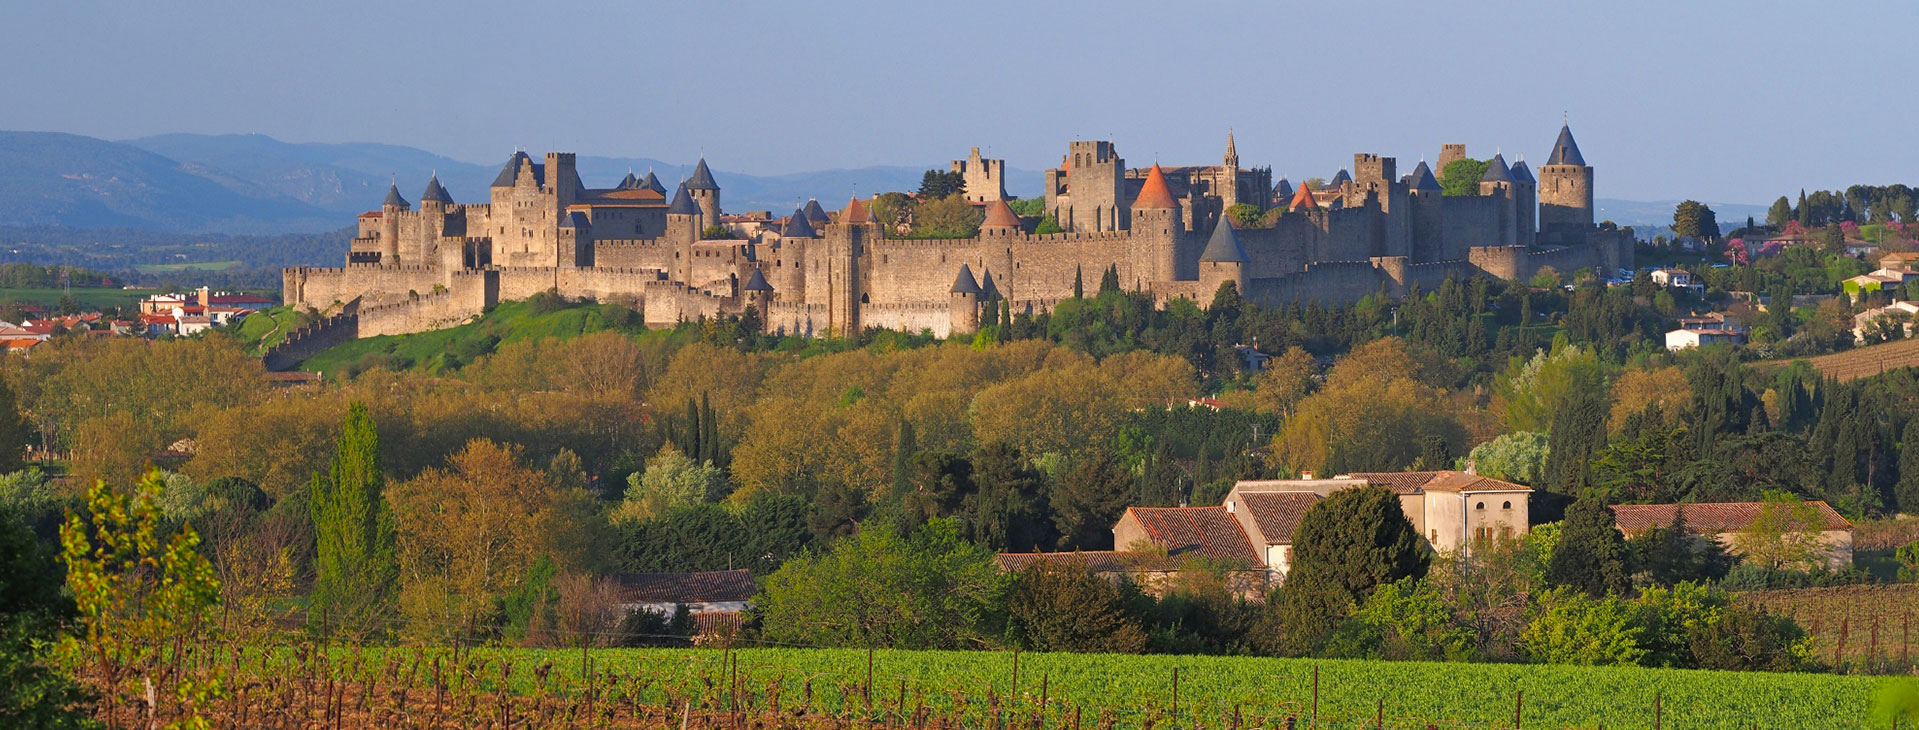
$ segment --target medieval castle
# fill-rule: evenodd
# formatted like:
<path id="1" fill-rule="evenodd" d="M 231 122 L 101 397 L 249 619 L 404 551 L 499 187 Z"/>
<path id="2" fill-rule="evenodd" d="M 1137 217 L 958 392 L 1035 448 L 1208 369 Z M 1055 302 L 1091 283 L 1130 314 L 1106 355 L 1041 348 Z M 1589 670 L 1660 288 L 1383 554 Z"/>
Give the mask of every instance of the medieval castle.
<path id="1" fill-rule="evenodd" d="M 290 340 L 282 362 L 336 339 L 422 331 L 458 324 L 493 303 L 552 290 L 565 297 L 632 298 L 651 325 L 732 314 L 756 307 L 769 331 L 810 336 L 876 327 L 961 335 L 978 327 L 984 303 L 1004 298 L 1015 311 L 1043 311 L 1073 294 L 1074 284 L 1116 267 L 1123 286 L 1165 301 L 1182 296 L 1206 304 L 1224 282 L 1233 282 L 1248 299 L 1274 304 L 1295 301 L 1349 302 L 1375 292 L 1434 287 L 1450 276 L 1525 278 L 1547 265 L 1564 272 L 1590 267 L 1606 275 L 1632 266 L 1632 234 L 1593 222 L 1593 176 L 1568 129 L 1563 128 L 1539 172 L 1495 155 L 1473 195 L 1447 196 L 1425 162 L 1400 176 L 1394 158 L 1363 153 L 1318 190 L 1274 180 L 1270 168 L 1242 168 L 1230 133 L 1221 165 L 1129 168 L 1110 141 L 1072 142 L 1059 167 L 1045 172 L 1045 210 L 1066 232 L 1040 235 L 1005 203 L 1003 162 L 972 155 L 951 168 L 964 176 L 968 201 L 985 207 L 984 221 L 974 238 L 916 240 L 880 226 L 857 197 L 832 216 L 814 201 L 784 219 L 722 215 L 720 188 L 704 161 L 670 193 L 652 174 L 607 188 L 588 188 L 576 173 L 574 154 L 549 152 L 541 162 L 517 152 L 504 164 L 484 203 L 455 203 L 436 179 L 429 181 L 416 209 L 393 188 L 379 210 L 363 213 L 344 268 L 291 268 L 284 272 L 284 302 L 333 316 Z M 1283 209 L 1271 227 L 1234 229 L 1225 212 L 1236 204 Z M 1466 154 L 1463 145 L 1445 145 L 1439 167 Z"/>

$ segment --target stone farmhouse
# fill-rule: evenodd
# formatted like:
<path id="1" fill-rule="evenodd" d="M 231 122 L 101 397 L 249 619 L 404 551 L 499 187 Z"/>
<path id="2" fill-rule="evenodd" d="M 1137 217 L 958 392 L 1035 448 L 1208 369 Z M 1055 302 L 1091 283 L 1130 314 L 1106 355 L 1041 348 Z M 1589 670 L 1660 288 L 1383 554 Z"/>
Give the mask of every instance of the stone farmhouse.
<path id="1" fill-rule="evenodd" d="M 1347 303 L 1372 293 L 1435 287 L 1448 277 L 1526 278 L 1548 264 L 1561 272 L 1590 267 L 1607 274 L 1632 265 L 1632 234 L 1593 223 L 1593 176 L 1568 129 L 1563 128 L 1537 175 L 1523 161 L 1510 165 L 1497 154 L 1472 196 L 1443 196 L 1435 172 L 1423 163 L 1401 175 L 1393 158 L 1361 153 L 1321 191 L 1273 181 L 1270 168 L 1243 168 L 1230 134 L 1221 165 L 1130 168 L 1110 141 L 1072 142 L 1059 167 L 1045 173 L 1045 208 L 1067 232 L 1035 236 L 1036 220 L 1015 215 L 1004 200 L 1004 162 L 971 156 L 954 164 L 986 216 L 976 238 L 927 240 L 896 238 L 871 219 L 861 199 L 832 216 L 814 201 L 781 221 L 776 235 L 730 230 L 722 216 L 721 189 L 704 161 L 670 193 L 653 175 L 595 189 L 579 178 L 572 153 L 548 153 L 540 161 L 517 151 L 506 161 L 483 202 L 456 203 L 436 178 L 429 180 L 416 206 L 391 188 L 379 209 L 363 213 L 343 267 L 285 269 L 284 302 L 329 316 L 286 342 L 268 365 L 287 364 L 345 338 L 426 331 L 461 323 L 493 303 L 551 290 L 563 296 L 635 300 L 651 325 L 740 313 L 755 306 L 769 331 L 807 336 L 884 328 L 962 335 L 977 329 L 983 304 L 1002 299 L 1017 312 L 1044 311 L 1071 295 L 1074 283 L 1116 268 L 1123 286 L 1165 301 L 1184 297 L 1205 303 L 1228 281 L 1254 301 Z M 1271 227 L 1236 230 L 1223 213 L 1238 203 L 1266 210 L 1287 203 Z M 1465 155 L 1463 145 L 1447 145 L 1441 160 Z"/>
<path id="2" fill-rule="evenodd" d="M 1734 555 L 1743 555 L 1741 533 L 1750 528 L 1764 513 L 1767 504 L 1755 502 L 1644 505 L 1618 505 L 1613 507 L 1617 527 L 1628 536 L 1635 536 L 1655 527 L 1674 525 L 1682 514 L 1689 533 L 1714 540 Z M 1853 564 L 1854 530 L 1852 524 L 1824 501 L 1813 500 L 1806 503 L 1816 518 L 1820 559 L 1828 568 L 1841 569 Z"/>
<path id="3" fill-rule="evenodd" d="M 1018 570 L 1042 560 L 1078 565 L 1108 576 L 1126 575 L 1145 587 L 1161 585 L 1194 560 L 1233 571 L 1243 591 L 1253 593 L 1282 582 L 1291 568 L 1293 537 L 1305 512 L 1334 491 L 1369 486 L 1383 487 L 1395 493 L 1407 518 L 1434 549 L 1442 552 L 1467 550 L 1479 540 L 1525 535 L 1529 530 L 1531 487 L 1457 471 L 1358 473 L 1320 479 L 1238 481 L 1218 506 L 1129 507 L 1113 528 L 1115 551 L 1004 554 L 999 557 L 1003 569 Z"/>

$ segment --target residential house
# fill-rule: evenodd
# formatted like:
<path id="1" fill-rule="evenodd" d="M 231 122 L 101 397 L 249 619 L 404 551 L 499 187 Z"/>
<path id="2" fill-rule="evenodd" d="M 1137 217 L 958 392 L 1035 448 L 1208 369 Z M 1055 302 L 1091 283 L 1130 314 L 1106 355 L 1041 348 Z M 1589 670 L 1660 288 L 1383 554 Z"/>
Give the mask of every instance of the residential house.
<path id="1" fill-rule="evenodd" d="M 1754 502 L 1642 505 L 1618 505 L 1613 507 L 1617 527 L 1628 536 L 1636 536 L 1652 528 L 1675 525 L 1682 513 L 1687 532 L 1714 540 L 1735 555 L 1744 554 L 1741 535 L 1765 514 L 1768 503 Z M 1812 509 L 1822 561 L 1828 568 L 1839 569 L 1852 565 L 1854 532 L 1852 524 L 1824 501 L 1815 500 L 1804 503 Z"/>
<path id="2" fill-rule="evenodd" d="M 620 607 L 627 611 L 646 610 L 670 616 L 683 606 L 692 614 L 745 611 L 758 589 L 750 572 L 744 569 L 682 573 L 619 573 L 612 576 Z"/>
<path id="3" fill-rule="evenodd" d="M 1888 254 L 1880 259 L 1879 268 L 1874 271 L 1847 279 L 1842 285 L 1843 290 L 1856 302 L 1870 292 L 1899 287 L 1914 279 L 1919 277 L 1919 272 L 1915 272 L 1910 269 L 1910 255 L 1900 254 Z"/>
<path id="4" fill-rule="evenodd" d="M 1852 331 L 1858 344 L 1863 344 L 1868 340 L 1868 335 L 1896 325 L 1901 327 L 1902 335 L 1908 337 L 1912 334 L 1913 325 L 1912 321 L 1919 312 L 1919 301 L 1899 301 L 1886 306 L 1869 309 L 1854 315 Z"/>
<path id="5" fill-rule="evenodd" d="M 1663 287 L 1688 290 L 1697 293 L 1704 292 L 1704 283 L 1691 273 L 1682 269 L 1672 268 L 1659 268 L 1651 271 L 1649 275 L 1652 282 Z"/>
<path id="6" fill-rule="evenodd" d="M 1682 328 L 1667 332 L 1665 336 L 1667 350 L 1674 351 L 1694 347 L 1719 344 L 1742 344 L 1746 342 L 1747 336 L 1745 332 L 1725 329 L 1690 329 Z"/>

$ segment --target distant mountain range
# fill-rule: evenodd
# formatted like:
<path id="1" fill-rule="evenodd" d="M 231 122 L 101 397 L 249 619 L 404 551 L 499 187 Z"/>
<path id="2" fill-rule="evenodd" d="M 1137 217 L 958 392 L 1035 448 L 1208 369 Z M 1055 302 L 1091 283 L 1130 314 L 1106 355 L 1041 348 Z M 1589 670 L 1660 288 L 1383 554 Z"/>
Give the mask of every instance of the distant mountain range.
<path id="1" fill-rule="evenodd" d="M 418 197 L 430 175 L 437 174 L 456 201 L 483 201 L 500 164 L 461 161 L 411 147 L 370 143 L 289 143 L 261 135 L 170 134 L 118 142 L 62 133 L 0 132 L 0 225 L 146 229 L 155 231 L 248 234 L 333 231 L 351 223 L 353 215 L 376 207 L 390 181 L 410 200 Z M 715 169 L 727 210 L 761 210 L 782 214 L 815 196 L 830 207 L 854 193 L 916 189 L 926 168 L 946 169 L 944 161 L 918 166 L 877 166 L 765 176 Z M 580 156 L 577 165 L 589 187 L 610 187 L 628 172 L 654 172 L 670 186 L 692 165 L 642 158 Z M 1600 199 L 1596 217 L 1638 227 L 1644 236 L 1670 223 L 1675 201 L 1646 202 Z M 1764 217 L 1765 206 L 1710 203 L 1725 228 L 1742 223 L 1746 216 Z M 1038 193 L 1040 172 L 1008 168 L 1014 195 Z"/>

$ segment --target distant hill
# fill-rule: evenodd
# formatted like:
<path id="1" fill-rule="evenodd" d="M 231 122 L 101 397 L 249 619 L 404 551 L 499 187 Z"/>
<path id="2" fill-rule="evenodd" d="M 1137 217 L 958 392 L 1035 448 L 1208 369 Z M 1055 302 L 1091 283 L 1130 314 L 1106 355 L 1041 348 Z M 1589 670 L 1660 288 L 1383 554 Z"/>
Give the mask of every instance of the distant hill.
<path id="1" fill-rule="evenodd" d="M 128 145 L 70 134 L 38 132 L 0 132 L 0 225 L 100 227 L 126 227 L 168 231 L 217 231 L 251 233 L 338 228 L 340 220 L 323 210 L 280 195 L 248 179 L 184 163 Z"/>
<path id="2" fill-rule="evenodd" d="M 397 181 L 403 194 L 412 199 L 424 188 L 428 176 L 436 172 L 457 201 L 482 198 L 497 169 L 484 165 L 463 162 L 410 147 L 368 143 L 325 144 L 284 142 L 262 135 L 215 135 L 171 134 L 125 141 L 125 144 L 181 161 L 214 174 L 232 176 L 279 196 L 296 200 L 336 215 L 335 224 L 371 207 L 376 207 L 391 182 Z"/>

